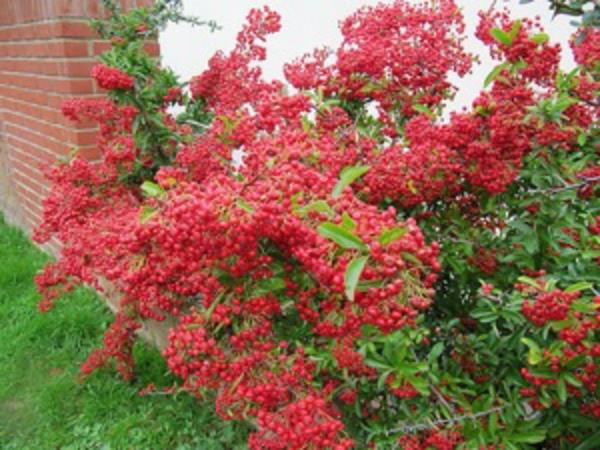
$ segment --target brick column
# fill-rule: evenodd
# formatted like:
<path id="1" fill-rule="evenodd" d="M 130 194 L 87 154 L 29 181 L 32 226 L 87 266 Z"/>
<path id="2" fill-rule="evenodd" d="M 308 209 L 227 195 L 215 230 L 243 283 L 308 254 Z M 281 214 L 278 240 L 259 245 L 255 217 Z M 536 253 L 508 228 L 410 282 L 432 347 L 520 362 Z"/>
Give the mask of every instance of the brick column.
<path id="1" fill-rule="evenodd" d="M 63 117 L 60 111 L 62 102 L 68 98 L 99 94 L 89 73 L 96 60 L 96 56 L 107 48 L 107 43 L 99 40 L 87 24 L 88 19 L 103 14 L 100 0 L 0 0 L 0 211 L 4 212 L 5 218 L 28 232 L 41 220 L 43 199 L 48 192 L 48 185 L 42 174 L 42 167 L 55 162 L 57 157 L 67 155 L 74 147 L 91 160 L 99 157 L 94 145 L 96 130 L 92 124 L 74 124 Z M 124 7 L 141 6 L 152 2 L 148 0 L 121 0 Z M 155 43 L 154 52 L 159 53 Z"/>

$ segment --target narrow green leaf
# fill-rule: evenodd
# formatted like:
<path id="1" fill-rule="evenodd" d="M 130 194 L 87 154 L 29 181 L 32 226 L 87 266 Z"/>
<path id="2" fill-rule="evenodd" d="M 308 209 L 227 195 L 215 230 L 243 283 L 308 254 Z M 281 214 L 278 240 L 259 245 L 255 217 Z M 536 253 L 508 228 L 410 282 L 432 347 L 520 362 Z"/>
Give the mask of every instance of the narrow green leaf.
<path id="1" fill-rule="evenodd" d="M 391 369 L 388 369 L 381 373 L 381 374 L 378 378 L 377 385 L 378 390 L 383 390 L 385 386 L 387 379 L 391 374 L 395 370 Z"/>
<path id="2" fill-rule="evenodd" d="M 161 196 L 165 194 L 165 190 L 157 184 L 153 182 L 149 181 L 144 181 L 141 186 L 141 189 L 144 194 L 150 197 L 157 197 Z"/>
<path id="3" fill-rule="evenodd" d="M 512 44 L 512 39 L 509 33 L 507 33 L 499 28 L 493 28 L 490 32 L 490 33 L 494 39 L 500 43 L 505 45 L 507 46 L 511 46 Z"/>
<path id="4" fill-rule="evenodd" d="M 415 111 L 419 112 L 428 116 L 429 117 L 434 117 L 434 113 L 427 107 L 421 104 L 413 104 L 412 107 Z"/>
<path id="5" fill-rule="evenodd" d="M 328 216 L 332 216 L 335 212 L 329 205 L 326 201 L 322 200 L 319 200 L 312 202 L 299 208 L 295 209 L 294 213 L 300 216 L 305 216 L 311 212 L 315 212 L 327 214 Z"/>
<path id="6" fill-rule="evenodd" d="M 258 297 L 263 296 L 269 293 L 283 290 L 287 288 L 285 281 L 281 278 L 277 277 L 267 278 L 259 280 L 256 286 L 249 295 L 252 297 Z"/>
<path id="7" fill-rule="evenodd" d="M 320 235 L 333 241 L 341 247 L 345 249 L 367 250 L 368 248 L 361 239 L 339 225 L 329 222 L 324 222 L 319 226 L 317 230 Z"/>
<path id="8" fill-rule="evenodd" d="M 532 42 L 533 42 L 539 45 L 548 42 L 550 37 L 547 33 L 538 33 L 534 35 L 530 38 Z"/>
<path id="9" fill-rule="evenodd" d="M 524 236 L 521 242 L 528 254 L 532 255 L 536 253 L 539 249 L 539 243 L 537 233 L 533 232 Z"/>
<path id="10" fill-rule="evenodd" d="M 372 367 L 376 369 L 383 370 L 388 370 L 392 369 L 393 371 L 393 367 L 385 363 L 372 359 L 367 358 L 364 361 L 367 366 Z"/>
<path id="11" fill-rule="evenodd" d="M 536 342 L 528 338 L 524 337 L 520 340 L 524 344 L 529 348 L 528 357 L 528 361 L 530 365 L 536 365 L 540 363 L 542 359 L 542 352 L 540 348 Z"/>
<path id="12" fill-rule="evenodd" d="M 251 214 L 255 212 L 255 208 L 253 207 L 248 203 L 242 199 L 238 199 L 236 202 L 237 206 L 244 210 L 245 211 Z"/>
<path id="13" fill-rule="evenodd" d="M 158 211 L 153 208 L 149 206 L 145 205 L 144 207 L 143 205 L 142 211 L 140 215 L 140 223 L 143 224 L 152 218 L 157 212 Z"/>
<path id="14" fill-rule="evenodd" d="M 341 224 L 343 228 L 353 233 L 356 228 L 357 224 L 347 212 L 344 212 L 342 216 L 342 220 Z"/>
<path id="15" fill-rule="evenodd" d="M 518 443 L 526 443 L 533 444 L 543 442 L 546 438 L 546 430 L 539 430 L 537 431 L 533 431 L 517 433 L 510 435 L 510 441 Z"/>
<path id="16" fill-rule="evenodd" d="M 363 270 L 368 260 L 368 256 L 362 256 L 352 260 L 348 265 L 345 274 L 344 279 L 345 289 L 345 293 L 347 297 L 350 301 L 354 300 L 355 291 L 359 280 Z"/>
<path id="17" fill-rule="evenodd" d="M 535 279 L 525 276 L 519 276 L 517 280 L 521 283 L 527 284 L 535 288 L 539 288 L 539 284 L 538 283 Z"/>
<path id="18" fill-rule="evenodd" d="M 357 166 L 349 166 L 343 169 L 340 173 L 340 178 L 338 182 L 334 188 L 332 192 L 332 197 L 335 198 L 339 197 L 345 188 L 351 184 L 357 179 L 366 173 L 371 167 L 367 166 L 355 165 Z"/>
<path id="19" fill-rule="evenodd" d="M 518 34 L 520 30 L 522 25 L 522 21 L 520 20 L 516 20 L 513 24 L 509 33 L 508 32 L 508 36 L 510 40 L 510 44 L 507 45 L 512 45 L 512 43 Z"/>
<path id="20" fill-rule="evenodd" d="M 565 381 L 566 381 L 573 386 L 577 387 L 581 387 L 583 384 L 580 380 L 573 375 L 569 373 L 565 373 L 564 375 Z"/>
<path id="21" fill-rule="evenodd" d="M 433 346 L 428 356 L 428 359 L 430 363 L 431 363 L 436 360 L 440 356 L 444 349 L 444 344 L 443 342 L 439 342 Z"/>
<path id="22" fill-rule="evenodd" d="M 424 396 L 428 396 L 430 393 L 429 387 L 429 383 L 425 380 L 421 378 L 410 376 L 408 376 L 407 379 L 409 383 L 413 386 L 415 390 L 417 390 L 420 394 Z"/>
<path id="23" fill-rule="evenodd" d="M 600 430 L 581 441 L 573 450 L 592 450 L 600 448 Z"/>
<path id="24" fill-rule="evenodd" d="M 587 282 L 579 282 L 574 284 L 573 284 L 566 288 L 565 292 L 571 293 L 572 292 L 576 292 L 591 289 L 594 287 L 593 283 Z"/>
<path id="25" fill-rule="evenodd" d="M 508 62 L 504 62 L 504 63 L 497 65 L 486 77 L 484 83 L 484 87 L 488 87 L 503 71 L 509 67 L 509 63 Z"/>
<path id="26" fill-rule="evenodd" d="M 379 238 L 379 242 L 382 246 L 386 246 L 399 239 L 406 234 L 408 230 L 403 227 L 394 227 L 394 228 L 383 230 Z"/>
<path id="27" fill-rule="evenodd" d="M 600 250 L 593 250 L 589 251 L 586 251 L 581 254 L 582 258 L 585 259 L 591 259 L 600 258 Z"/>
<path id="28" fill-rule="evenodd" d="M 557 385 L 557 391 L 559 399 L 561 404 L 565 404 L 567 400 L 567 389 L 565 380 L 564 376 L 560 376 Z"/>

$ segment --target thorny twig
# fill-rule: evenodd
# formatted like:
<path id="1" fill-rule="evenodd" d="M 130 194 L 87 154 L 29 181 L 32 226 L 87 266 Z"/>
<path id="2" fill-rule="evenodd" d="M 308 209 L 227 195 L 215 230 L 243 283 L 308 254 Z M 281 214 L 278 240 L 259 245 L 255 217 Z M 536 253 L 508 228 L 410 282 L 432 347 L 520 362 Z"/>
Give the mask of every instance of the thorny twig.
<path id="1" fill-rule="evenodd" d="M 551 194 L 573 189 L 578 189 L 587 185 L 588 184 L 593 183 L 600 182 L 600 176 L 595 176 L 591 177 L 582 177 L 583 182 L 567 185 L 562 187 L 558 187 L 542 189 L 528 190 L 527 193 L 530 194 L 546 194 L 550 193 Z"/>

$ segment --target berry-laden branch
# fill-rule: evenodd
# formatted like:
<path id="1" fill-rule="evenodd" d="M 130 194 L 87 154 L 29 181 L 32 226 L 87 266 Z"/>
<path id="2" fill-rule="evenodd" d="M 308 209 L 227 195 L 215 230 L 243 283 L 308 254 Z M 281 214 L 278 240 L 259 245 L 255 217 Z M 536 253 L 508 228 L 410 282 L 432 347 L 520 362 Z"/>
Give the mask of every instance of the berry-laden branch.
<path id="1" fill-rule="evenodd" d="M 445 119 L 444 109 L 477 58 L 464 48 L 465 23 L 454 0 L 416 1 L 399 0 L 357 10 L 339 24 L 343 42 L 336 51 L 319 49 L 284 66 L 285 80 L 264 80 L 260 67 L 266 56 L 265 40 L 281 28 L 280 15 L 268 8 L 251 10 L 231 52 L 216 52 L 201 73 L 185 83 L 143 48 L 167 22 L 185 20 L 181 1 L 164 1 L 125 13 L 108 1 L 112 17 L 95 25 L 111 45 L 91 76 L 106 93 L 102 98 L 67 100 L 62 111 L 71 120 L 96 121 L 101 162 L 91 163 L 76 154 L 48 170 L 52 187 L 36 237 L 41 242 L 54 237 L 64 243 L 61 257 L 37 276 L 44 312 L 65 292 L 83 283 L 99 288 L 108 281 L 122 295 L 115 321 L 106 331 L 103 344 L 81 367 L 85 375 L 102 366 L 113 366 L 128 380 L 134 375 L 133 347 L 138 329 L 147 319 L 172 323 L 163 356 L 179 384 L 162 389 L 151 384 L 142 394 L 187 392 L 198 397 L 210 395 L 220 418 L 250 422 L 254 428 L 247 441 L 251 450 L 294 450 L 511 448 L 525 450 L 536 444 L 554 448 L 592 447 L 600 412 L 600 321 L 600 300 L 594 281 L 600 279 L 600 154 L 598 150 L 599 31 L 578 29 L 571 44 L 577 68 L 567 73 L 560 69 L 560 46 L 553 43 L 535 19 L 517 19 L 493 10 L 481 13 L 476 33 L 496 62 L 472 106 Z"/>

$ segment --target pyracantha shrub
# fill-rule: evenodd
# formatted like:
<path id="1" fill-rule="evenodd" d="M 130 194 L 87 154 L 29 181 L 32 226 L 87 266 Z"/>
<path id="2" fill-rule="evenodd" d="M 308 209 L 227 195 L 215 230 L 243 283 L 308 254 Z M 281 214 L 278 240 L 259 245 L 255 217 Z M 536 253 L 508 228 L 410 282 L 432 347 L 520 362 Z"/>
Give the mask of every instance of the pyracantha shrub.
<path id="1" fill-rule="evenodd" d="M 116 319 L 106 332 L 103 347 L 92 354 L 81 370 L 86 374 L 103 365 L 114 365 L 126 379 L 133 375 L 132 346 L 144 320 L 174 320 L 164 353 L 170 371 L 181 379 L 181 388 L 199 397 L 210 396 L 223 420 L 248 420 L 256 428 L 247 441 L 251 449 L 525 449 L 542 443 L 550 448 L 598 448 L 600 409 L 600 285 L 600 139 L 598 132 L 600 73 L 598 29 L 576 29 L 571 43 L 577 67 L 567 73 L 559 67 L 561 50 L 533 19 L 513 20 L 506 12 L 482 12 L 476 33 L 496 61 L 472 107 L 444 118 L 442 111 L 457 89 L 449 78 L 467 74 L 476 58 L 463 50 L 464 26 L 461 11 L 452 0 L 419 3 L 401 0 L 358 11 L 341 23 L 343 42 L 337 50 L 320 49 L 284 67 L 288 83 L 263 80 L 259 64 L 267 57 L 263 41 L 281 28 L 279 15 L 268 8 L 252 10 L 232 52 L 213 55 L 206 70 L 186 84 L 143 52 L 144 42 L 169 20 L 182 20 L 179 2 L 158 2 L 155 7 L 122 14 L 112 4 L 112 18 L 96 27 L 113 44 L 91 75 L 107 92 L 104 98 L 68 100 L 62 110 L 69 119 L 98 121 L 101 160 L 93 164 L 76 155 L 48 171 L 53 185 L 36 238 L 41 242 L 54 237 L 63 243 L 61 257 L 37 276 L 44 311 L 64 292 L 83 282 L 99 289 L 108 281 L 122 294 Z"/>

